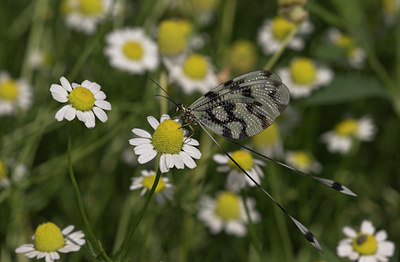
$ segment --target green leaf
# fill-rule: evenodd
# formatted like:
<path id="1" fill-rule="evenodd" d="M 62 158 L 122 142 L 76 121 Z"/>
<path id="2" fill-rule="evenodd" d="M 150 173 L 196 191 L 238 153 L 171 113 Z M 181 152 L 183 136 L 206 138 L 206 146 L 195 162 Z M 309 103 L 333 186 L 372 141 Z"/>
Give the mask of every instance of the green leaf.
<path id="1" fill-rule="evenodd" d="M 301 101 L 302 104 L 309 105 L 316 105 L 333 104 L 347 102 L 363 98 L 370 97 L 387 97 L 388 94 L 382 85 L 375 77 L 363 75 L 345 74 L 340 74 L 335 76 L 332 82 L 328 86 L 322 87 L 318 90 L 313 93 L 310 97 L 305 99 Z"/>

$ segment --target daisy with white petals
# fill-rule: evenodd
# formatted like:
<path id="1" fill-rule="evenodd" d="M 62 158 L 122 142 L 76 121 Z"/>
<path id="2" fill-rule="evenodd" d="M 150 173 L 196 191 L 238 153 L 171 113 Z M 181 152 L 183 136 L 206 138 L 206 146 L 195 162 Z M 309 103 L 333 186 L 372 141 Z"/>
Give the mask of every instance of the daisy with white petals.
<path id="1" fill-rule="evenodd" d="M 224 191 L 219 193 L 215 199 L 208 196 L 204 196 L 200 199 L 199 206 L 198 216 L 209 228 L 212 234 L 217 234 L 223 230 L 228 234 L 241 237 L 246 235 L 247 231 L 247 226 L 248 220 L 242 198 L 238 195 L 229 191 Z M 260 221 L 260 215 L 255 209 L 255 201 L 250 198 L 246 198 L 246 204 L 249 210 L 250 217 L 253 223 Z"/>
<path id="2" fill-rule="evenodd" d="M 103 99 L 107 98 L 104 92 L 99 90 L 102 88 L 97 83 L 86 80 L 80 84 L 72 83 L 72 86 L 64 76 L 60 78 L 61 85 L 55 84 L 51 84 L 50 90 L 52 97 L 59 102 L 64 103 L 68 102 L 68 104 L 64 106 L 56 113 L 55 117 L 58 121 L 62 121 L 64 118 L 69 121 L 71 121 L 77 116 L 79 120 L 85 123 L 86 127 L 91 128 L 95 127 L 95 114 L 101 122 L 106 122 L 108 118 L 104 110 L 111 110 L 111 104 Z"/>
<path id="3" fill-rule="evenodd" d="M 52 262 L 56 260 L 61 259 L 59 253 L 66 253 L 79 251 L 81 246 L 85 244 L 84 233 L 81 231 L 72 232 L 74 228 L 73 224 L 67 227 L 61 231 L 54 223 L 48 222 L 42 224 L 38 226 L 33 237 L 34 244 L 25 244 L 21 246 L 16 249 L 16 253 L 24 253 L 28 257 L 32 259 L 34 258 L 38 259 L 45 258 L 45 262 Z"/>
<path id="4" fill-rule="evenodd" d="M 315 62 L 307 58 L 302 57 L 293 59 L 290 64 L 288 68 L 281 68 L 277 70 L 277 74 L 278 74 L 289 89 L 291 96 L 295 98 L 299 98 L 306 97 L 310 96 L 313 91 L 324 85 L 329 84 L 332 80 L 334 75 L 333 71 L 328 68 L 321 66 L 315 64 Z"/>
<path id="5" fill-rule="evenodd" d="M 311 172 L 317 173 L 321 171 L 322 167 L 321 167 L 320 163 L 318 163 L 310 153 L 303 151 L 298 150 L 296 151 L 290 151 L 286 153 L 286 163 L 295 168 L 301 171 L 306 173 Z"/>
<path id="6" fill-rule="evenodd" d="M 362 141 L 371 141 L 376 133 L 376 128 L 371 117 L 365 116 L 359 119 L 350 118 L 343 121 L 337 124 L 334 129 L 325 133 L 321 136 L 323 142 L 327 143 L 328 151 L 334 153 L 338 153 L 345 154 L 349 152 L 352 146 L 354 139 Z"/>
<path id="7" fill-rule="evenodd" d="M 385 230 L 381 230 L 375 233 L 375 228 L 370 221 L 364 220 L 361 225 L 360 232 L 357 232 L 351 228 L 347 226 L 343 228 L 343 233 L 348 237 L 340 241 L 337 247 L 337 253 L 339 257 L 346 257 L 352 261 L 367 262 L 384 262 L 389 261 L 389 257 L 393 256 L 395 247 L 394 243 L 386 240 L 387 238 L 387 234 Z"/>
<path id="8" fill-rule="evenodd" d="M 0 70 L 0 116 L 5 115 L 11 115 L 15 113 L 18 109 L 26 110 L 31 106 L 32 102 L 32 92 L 31 87 L 25 80 L 21 79 L 17 80 L 10 77 L 8 73 Z"/>
<path id="9" fill-rule="evenodd" d="M 258 44 L 262 47 L 264 54 L 269 55 L 275 53 L 279 48 L 282 42 L 293 29 L 297 25 L 294 23 L 289 21 L 283 17 L 279 16 L 271 20 L 267 19 L 259 30 L 258 35 Z M 308 21 L 306 20 L 301 23 L 297 33 L 288 44 L 288 48 L 295 50 L 302 50 L 305 45 L 304 39 L 303 39 L 305 35 L 310 34 L 313 30 L 313 25 Z"/>
<path id="10" fill-rule="evenodd" d="M 130 190 L 134 190 L 142 188 L 140 196 L 143 196 L 146 192 L 150 191 L 155 181 L 156 173 L 153 171 L 141 170 L 142 177 L 133 177 L 131 187 L 130 185 Z M 154 192 L 156 196 L 157 202 L 162 205 L 167 198 L 170 202 L 173 198 L 174 189 L 175 187 L 170 183 L 168 178 L 161 176 Z"/>
<path id="11" fill-rule="evenodd" d="M 236 192 L 243 188 L 248 184 L 250 186 L 255 186 L 254 182 L 249 179 L 237 166 L 234 162 L 230 160 L 228 156 L 221 154 L 215 154 L 213 157 L 214 161 L 222 165 L 217 168 L 217 172 L 229 172 L 227 180 L 227 187 L 231 190 Z M 253 158 L 251 154 L 243 150 L 238 150 L 230 154 L 235 161 L 260 185 L 260 178 L 264 176 L 263 172 L 259 166 L 263 166 L 266 164 L 260 160 Z"/>
<path id="12" fill-rule="evenodd" d="M 129 140 L 129 143 L 135 147 L 134 152 L 139 156 L 137 161 L 141 164 L 147 163 L 157 156 L 158 153 L 161 154 L 160 158 L 159 167 L 161 172 L 164 173 L 168 172 L 170 168 L 175 167 L 179 169 L 183 169 L 185 165 L 191 169 L 195 168 L 197 165 L 193 159 L 200 159 L 201 155 L 200 151 L 194 147 L 200 145 L 197 140 L 185 136 L 181 125 L 178 119 L 171 120 L 168 115 L 164 114 L 161 117 L 160 122 L 152 116 L 146 117 L 149 123 L 155 131 L 154 131 L 153 135 L 143 129 L 135 128 L 131 131 L 138 137 Z"/>
<path id="13" fill-rule="evenodd" d="M 187 94 L 192 93 L 197 90 L 203 93 L 207 92 L 212 88 L 217 86 L 218 82 L 217 77 L 214 71 L 214 68 L 209 59 L 205 56 L 198 54 L 192 54 L 183 58 L 179 63 L 174 60 L 170 60 L 166 59 L 164 60 L 168 69 L 169 73 L 170 80 L 175 82 L 179 84 Z"/>
<path id="14" fill-rule="evenodd" d="M 76 30 L 83 32 L 87 34 L 91 34 L 95 32 L 97 25 L 105 19 L 113 4 L 111 0 L 63 0 L 62 5 L 62 11 L 65 16 L 65 22 L 67 26 Z"/>
<path id="15" fill-rule="evenodd" d="M 106 37 L 107 46 L 105 48 L 104 52 L 109 58 L 110 63 L 113 67 L 136 74 L 142 74 L 148 71 L 152 71 L 157 68 L 159 63 L 158 56 L 158 48 L 155 42 L 146 35 L 142 28 L 126 28 L 121 30 L 116 30 L 108 34 Z"/>

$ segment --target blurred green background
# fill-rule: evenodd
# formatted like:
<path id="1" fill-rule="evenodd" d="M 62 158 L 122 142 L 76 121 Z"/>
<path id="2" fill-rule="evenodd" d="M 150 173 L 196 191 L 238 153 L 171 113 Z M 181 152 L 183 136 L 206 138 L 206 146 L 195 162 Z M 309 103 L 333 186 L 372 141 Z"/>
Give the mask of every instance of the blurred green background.
<path id="1" fill-rule="evenodd" d="M 257 43 L 257 33 L 264 20 L 276 17 L 278 8 L 276 1 L 251 0 L 247 1 L 226 0 L 216 1 L 210 24 L 201 25 L 196 19 L 196 12 L 189 8 L 191 1 L 120 1 L 122 12 L 101 22 L 94 34 L 88 35 L 66 28 L 60 1 L 39 0 L 31 1 L 1 0 L 0 5 L 0 71 L 6 71 L 14 78 L 23 78 L 33 86 L 34 100 L 30 109 L 12 116 L 1 116 L 0 121 L 0 159 L 12 159 L 27 166 L 27 174 L 22 180 L 0 190 L 0 261 L 26 261 L 24 255 L 15 255 L 15 248 L 30 241 L 36 227 L 41 223 L 51 220 L 61 228 L 71 224 L 84 229 L 67 173 L 67 145 L 69 121 L 56 122 L 54 115 L 61 106 L 50 96 L 49 87 L 63 76 L 72 82 L 80 83 L 86 79 L 99 83 L 112 106 L 105 124 L 97 120 L 95 129 L 88 129 L 80 122 L 73 125 L 73 164 L 85 207 L 96 235 L 109 255 L 117 249 L 124 237 L 129 221 L 136 216 L 144 202 L 137 191 L 129 191 L 131 177 L 140 175 L 140 170 L 152 168 L 152 163 L 144 165 L 124 163 L 122 157 L 123 150 L 130 149 L 128 139 L 134 137 L 130 130 L 135 127 L 151 130 L 146 120 L 148 115 L 160 118 L 160 107 L 154 103 L 158 88 L 143 75 L 135 75 L 112 68 L 103 53 L 105 35 L 114 29 L 126 26 L 143 27 L 149 36 L 155 39 L 158 24 L 164 19 L 183 18 L 193 23 L 193 31 L 207 36 L 208 41 L 198 52 L 209 56 L 219 73 L 230 64 L 229 48 L 236 40 L 243 39 L 253 42 L 257 51 L 257 60 L 253 69 L 263 69 L 272 56 L 265 55 Z M 303 99 L 292 99 L 290 105 L 297 114 L 297 119 L 289 129 L 282 129 L 281 136 L 284 150 L 306 150 L 314 155 L 323 168 L 319 175 L 342 182 L 359 196 L 355 198 L 337 193 L 309 179 L 294 175 L 292 171 L 273 164 L 266 164 L 262 184 L 297 218 L 313 232 L 324 248 L 323 255 L 311 247 L 286 216 L 258 189 L 247 187 L 246 194 L 257 200 L 256 208 L 263 219 L 254 226 L 265 261 L 347 261 L 336 256 L 336 246 L 343 237 L 342 227 L 351 226 L 357 230 L 362 220 L 371 220 L 376 227 L 387 231 L 388 239 L 397 245 L 395 253 L 389 261 L 399 261 L 400 225 L 399 211 L 400 115 L 400 24 L 399 11 L 394 11 L 391 21 L 387 21 L 390 14 L 384 7 L 384 1 L 370 0 L 341 0 L 318 1 L 313 0 L 304 5 L 315 30 L 305 39 L 306 46 L 302 51 L 285 50 L 271 70 L 286 66 L 292 58 L 302 56 L 311 58 L 331 68 L 335 73 L 334 81 Z M 197 202 L 202 195 L 213 195 L 224 188 L 226 175 L 216 172 L 217 165 L 211 158 L 213 153 L 221 153 L 196 126 L 194 137 L 199 140 L 203 155 L 196 169 L 173 170 L 167 174 L 176 188 L 173 201 L 160 205 L 153 199 L 143 221 L 140 225 L 130 252 L 131 261 L 260 261 L 248 235 L 242 238 L 221 233 L 213 236 L 204 224 L 197 219 Z M 371 142 L 360 142 L 347 154 L 330 153 L 319 137 L 349 115 L 358 118 L 366 115 L 371 116 L 378 131 Z M 352 37 L 366 51 L 366 60 L 363 69 L 355 69 L 346 64 L 344 51 L 328 42 L 327 31 L 332 26 Z M 48 60 L 37 69 L 30 67 L 28 61 L 29 54 L 37 46 L 47 51 Z M 173 84 L 169 91 L 175 100 L 189 106 L 202 93 L 186 94 Z M 62 255 L 61 261 L 97 261 L 88 254 L 87 244 L 80 252 Z M 230 152 L 238 148 L 219 137 L 220 141 Z M 161 67 L 148 75 L 159 83 Z M 168 113 L 174 116 L 174 107 L 169 103 Z M 230 77 L 236 77 L 236 72 L 230 72 Z"/>

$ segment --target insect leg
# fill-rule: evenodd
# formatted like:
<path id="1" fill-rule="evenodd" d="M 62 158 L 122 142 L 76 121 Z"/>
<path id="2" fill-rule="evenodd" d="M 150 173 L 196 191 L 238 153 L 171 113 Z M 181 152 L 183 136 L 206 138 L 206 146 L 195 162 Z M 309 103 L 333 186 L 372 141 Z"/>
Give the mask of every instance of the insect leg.
<path id="1" fill-rule="evenodd" d="M 291 216 L 289 212 L 280 205 L 275 198 L 251 177 L 229 154 L 212 136 L 200 122 L 197 122 L 200 126 L 212 140 L 229 158 L 232 161 L 236 164 L 239 168 L 257 187 L 261 189 L 263 193 L 267 195 L 273 202 L 276 205 L 293 221 L 300 231 L 304 236 L 310 243 L 313 246 L 321 252 L 323 252 L 321 247 L 318 241 L 310 230 L 308 229 L 297 220 Z"/>

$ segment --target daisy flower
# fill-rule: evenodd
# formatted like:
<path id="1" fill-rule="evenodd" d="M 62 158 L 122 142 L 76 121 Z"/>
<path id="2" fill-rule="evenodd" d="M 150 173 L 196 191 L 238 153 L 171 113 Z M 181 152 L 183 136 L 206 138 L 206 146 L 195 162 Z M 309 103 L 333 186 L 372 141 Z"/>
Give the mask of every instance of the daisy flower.
<path id="1" fill-rule="evenodd" d="M 149 123 L 155 131 L 154 131 L 153 135 L 143 129 L 135 128 L 131 130 L 138 138 L 129 139 L 129 143 L 134 147 L 135 154 L 138 155 L 138 163 L 143 164 L 148 162 L 155 158 L 158 153 L 161 154 L 160 159 L 159 166 L 162 173 L 168 172 L 170 168 L 175 167 L 179 169 L 183 169 L 185 165 L 189 168 L 192 169 L 197 166 L 195 162 L 192 158 L 196 159 L 200 159 L 201 155 L 200 151 L 194 147 L 200 145 L 197 140 L 185 136 L 181 125 L 178 119 L 171 120 L 169 115 L 163 114 L 161 117 L 160 122 L 152 116 L 146 117 Z"/>
<path id="2" fill-rule="evenodd" d="M 209 228 L 212 234 L 217 234 L 223 230 L 228 234 L 243 237 L 247 232 L 246 225 L 248 222 L 242 198 L 238 195 L 229 191 L 224 191 L 219 193 L 215 200 L 208 196 L 204 196 L 200 199 L 199 206 L 198 216 Z M 247 197 L 246 202 L 252 222 L 258 222 L 260 219 L 260 215 L 255 209 L 255 201 Z"/>
<path id="3" fill-rule="evenodd" d="M 84 235 L 82 231 L 78 231 L 71 233 L 75 227 L 72 224 L 61 231 L 54 223 L 48 222 L 42 224 L 38 226 L 33 237 L 34 244 L 25 244 L 21 246 L 16 249 L 16 253 L 24 253 L 28 257 L 32 259 L 34 258 L 38 259 L 45 258 L 45 262 L 52 262 L 56 260 L 60 259 L 59 252 L 64 253 L 75 252 L 79 250 L 81 246 L 85 243 Z"/>
<path id="4" fill-rule="evenodd" d="M 210 61 L 209 61 L 208 57 L 198 54 L 190 54 L 181 61 L 176 63 L 169 60 L 165 60 L 169 73 L 170 80 L 178 83 L 183 89 L 187 94 L 192 93 L 197 90 L 201 92 L 206 92 L 213 87 L 217 86 L 218 82 L 216 74 L 214 72 L 214 68 Z"/>
<path id="5" fill-rule="evenodd" d="M 278 125 L 274 122 L 273 124 L 269 126 L 269 127 L 258 134 L 252 137 L 251 138 L 252 142 L 257 149 L 263 154 L 269 157 L 282 157 L 283 155 L 283 144 L 281 138 L 280 131 Z"/>
<path id="6" fill-rule="evenodd" d="M 212 159 L 219 164 L 223 164 L 217 168 L 217 172 L 229 172 L 227 180 L 227 187 L 231 190 L 236 192 L 245 187 L 246 183 L 250 186 L 255 186 L 255 184 L 239 169 L 235 163 L 228 158 L 228 156 L 220 154 L 215 154 Z M 264 176 L 263 172 L 259 166 L 265 166 L 264 162 L 253 158 L 251 154 L 243 150 L 238 150 L 230 154 L 231 156 L 259 185 L 260 183 L 260 178 Z"/>
<path id="7" fill-rule="evenodd" d="M 8 73 L 0 70 L 0 116 L 5 115 L 11 115 L 15 113 L 19 109 L 26 110 L 31 106 L 33 98 L 32 97 L 32 90 L 31 86 L 22 79 L 17 80 L 10 77 Z"/>
<path id="8" fill-rule="evenodd" d="M 339 152 L 337 153 L 345 154 L 349 152 L 353 143 L 354 139 L 362 141 L 371 141 L 376 133 L 376 128 L 371 118 L 367 116 L 365 116 L 359 119 L 350 118 L 343 121 L 337 124 L 334 129 L 325 133 L 321 136 L 323 142 L 327 143 L 328 151 L 334 153 Z"/>
<path id="9" fill-rule="evenodd" d="M 63 0 L 61 7 L 63 12 L 65 16 L 65 22 L 68 27 L 87 34 L 91 34 L 95 32 L 97 25 L 103 21 L 106 17 L 112 6 L 112 0 Z"/>
<path id="10" fill-rule="evenodd" d="M 389 257 L 393 256 L 395 247 L 394 243 L 386 240 L 387 234 L 385 230 L 381 230 L 375 233 L 375 229 L 372 223 L 368 220 L 364 220 L 361 225 L 360 232 L 357 232 L 351 228 L 347 226 L 343 228 L 343 233 L 348 237 L 340 241 L 337 247 L 337 253 L 339 257 L 346 257 L 353 261 L 366 262 L 387 262 Z"/>
<path id="11" fill-rule="evenodd" d="M 60 78 L 61 85 L 55 84 L 51 84 L 50 90 L 52 97 L 59 102 L 63 103 L 68 102 L 68 104 L 64 106 L 56 113 L 55 117 L 58 121 L 62 121 L 64 118 L 69 121 L 71 121 L 77 116 L 79 120 L 85 123 L 86 127 L 91 128 L 95 127 L 95 114 L 101 122 L 106 122 L 108 118 L 104 110 L 111 110 L 111 104 L 103 99 L 107 98 L 104 92 L 99 90 L 102 88 L 97 83 L 88 81 L 88 80 L 83 81 L 81 85 L 74 83 L 71 85 L 65 77 Z"/>
<path id="12" fill-rule="evenodd" d="M 297 24 L 289 21 L 283 17 L 278 16 L 271 20 L 267 19 L 259 30 L 258 35 L 258 44 L 262 47 L 264 54 L 269 55 L 275 53 L 280 47 L 281 43 Z M 303 39 L 305 35 L 310 34 L 313 30 L 313 25 L 309 21 L 305 20 L 306 21 L 301 22 L 297 35 L 292 38 L 287 47 L 294 50 L 301 50 L 304 48 L 305 44 Z"/>
<path id="13" fill-rule="evenodd" d="M 154 183 L 157 174 L 153 171 L 141 170 L 142 177 L 132 178 L 132 183 L 129 190 L 134 190 L 142 188 L 140 195 L 141 197 L 148 191 L 150 191 Z M 168 178 L 164 177 L 160 177 L 159 181 L 156 188 L 154 192 L 156 196 L 157 202 L 162 205 L 166 199 L 173 200 L 174 186 L 170 183 Z"/>
<path id="14" fill-rule="evenodd" d="M 298 150 L 296 151 L 290 151 L 286 153 L 286 158 L 285 156 L 286 163 L 295 168 L 303 172 L 307 173 L 311 172 L 318 173 L 320 172 L 322 168 L 320 164 L 314 158 L 310 153 L 303 151 Z"/>
<path id="15" fill-rule="evenodd" d="M 303 58 L 297 58 L 292 60 L 288 68 L 281 68 L 277 70 L 278 75 L 280 76 L 282 80 L 288 87 L 292 97 L 297 98 L 305 97 L 310 96 L 313 91 L 323 85 L 329 84 L 333 78 L 334 74 L 333 71 L 325 67 L 318 66 L 310 59 L 302 57 Z"/>
<path id="16" fill-rule="evenodd" d="M 114 67 L 123 70 L 136 74 L 142 74 L 148 71 L 152 71 L 157 68 L 159 63 L 158 56 L 158 48 L 155 42 L 144 34 L 143 28 L 124 28 L 126 29 L 116 30 L 108 34 L 106 38 L 107 45 L 104 51 L 105 55 L 109 57 L 110 64 Z"/>
<path id="17" fill-rule="evenodd" d="M 366 54 L 364 50 L 358 46 L 356 44 L 354 40 L 349 36 L 342 33 L 337 29 L 335 28 L 331 28 L 328 32 L 328 37 L 331 42 L 339 47 L 343 48 L 349 64 L 353 67 L 357 69 L 359 69 L 363 67 L 366 58 Z"/>

